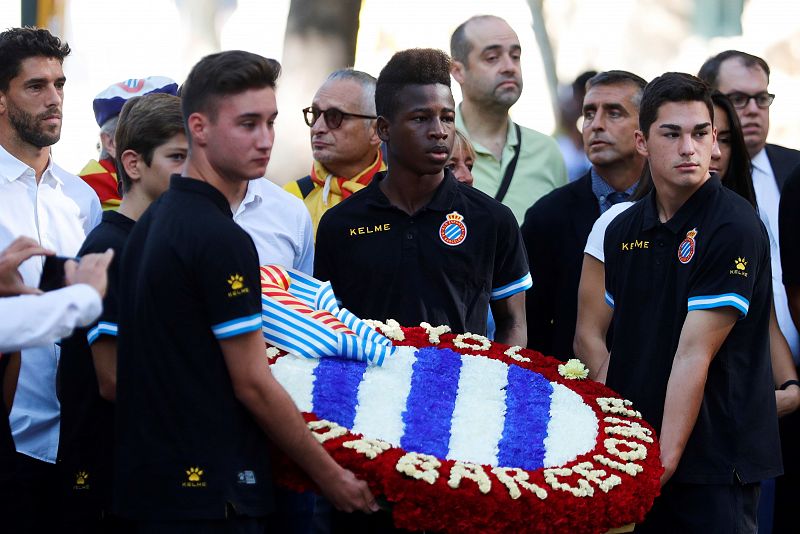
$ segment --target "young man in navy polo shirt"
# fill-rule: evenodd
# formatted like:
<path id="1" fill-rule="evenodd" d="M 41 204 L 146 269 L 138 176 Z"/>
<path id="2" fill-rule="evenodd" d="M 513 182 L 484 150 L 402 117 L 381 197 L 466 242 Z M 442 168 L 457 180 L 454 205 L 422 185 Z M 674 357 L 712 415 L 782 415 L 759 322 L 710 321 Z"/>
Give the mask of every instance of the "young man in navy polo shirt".
<path id="1" fill-rule="evenodd" d="M 687 74 L 669 72 L 647 84 L 641 101 L 640 130 L 635 132 L 637 150 L 648 159 L 654 186 L 651 193 L 616 219 L 607 230 L 605 240 L 607 302 L 614 308 L 614 330 L 607 384 L 635 403 L 645 418 L 659 430 L 664 487 L 653 508 L 637 532 L 755 532 L 760 481 L 782 473 L 776 409 L 768 347 L 768 327 L 771 297 L 769 245 L 765 230 L 752 206 L 707 172 L 715 136 L 710 89 L 700 80 Z"/>
<path id="2" fill-rule="evenodd" d="M 169 188 L 136 223 L 123 255 L 121 268 L 114 494 L 116 512 L 134 521 L 137 532 L 262 532 L 273 507 L 268 437 L 302 467 L 338 509 L 372 511 L 378 508 L 366 484 L 336 464 L 310 433 L 293 402 L 268 371 L 264 354 L 258 257 L 252 239 L 233 220 L 230 206 L 244 181 L 262 177 L 270 158 L 277 112 L 274 87 L 280 68 L 276 62 L 248 52 L 232 51 L 207 56 L 194 66 L 181 90 L 183 115 L 191 148 L 183 176 L 173 176 Z"/>
<path id="3" fill-rule="evenodd" d="M 415 49 L 396 53 L 380 73 L 376 90 L 377 125 L 379 137 L 386 145 L 388 172 L 376 176 L 369 186 L 328 211 L 321 220 L 316 240 L 315 277 L 330 281 L 337 296 L 357 316 L 382 320 L 392 318 L 407 326 L 426 321 L 434 325 L 447 324 L 455 331 L 485 334 L 490 300 L 497 327 L 496 341 L 513 345 L 526 346 L 525 290 L 532 285 L 518 226 L 511 210 L 476 189 L 459 183 L 446 166 L 455 138 L 455 106 L 450 87 L 450 59 L 441 50 Z"/>
<path id="4" fill-rule="evenodd" d="M 109 288 L 103 303 L 103 311 L 98 321 L 86 329 L 81 329 L 63 343 L 59 369 L 59 394 L 62 412 L 61 434 L 58 461 L 62 500 L 62 515 L 65 528 L 89 533 L 115 531 L 122 527 L 109 518 L 111 507 L 111 481 L 117 360 L 119 258 L 136 221 L 155 199 L 167 189 L 170 175 L 182 170 L 188 150 L 179 98 L 169 94 L 155 93 L 130 99 L 121 110 L 115 137 L 117 151 L 118 178 L 122 186 L 123 197 L 118 211 L 104 211 L 102 222 L 87 237 L 78 256 L 111 248 L 116 254 L 109 270 Z"/>

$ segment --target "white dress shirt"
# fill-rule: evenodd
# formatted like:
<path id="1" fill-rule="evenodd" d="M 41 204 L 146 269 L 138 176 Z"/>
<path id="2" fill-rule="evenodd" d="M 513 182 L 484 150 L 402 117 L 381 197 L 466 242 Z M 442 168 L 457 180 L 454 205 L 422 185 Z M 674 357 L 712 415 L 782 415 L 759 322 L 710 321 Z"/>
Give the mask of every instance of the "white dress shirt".
<path id="1" fill-rule="evenodd" d="M 780 192 L 770 162 L 764 148 L 751 161 L 753 169 L 752 175 L 759 215 L 767 230 L 770 244 L 773 291 L 773 296 L 777 318 L 780 328 L 788 343 L 796 363 L 800 354 L 800 337 L 790 315 L 785 288 L 782 282 L 782 269 L 780 259 L 778 213 L 780 197 Z"/>
<path id="2" fill-rule="evenodd" d="M 102 310 L 102 301 L 98 292 L 88 284 L 77 284 L 40 295 L 23 295 L 14 297 L 0 298 L 0 339 L 0 352 L 14 352 L 27 347 L 51 344 L 70 335 L 75 327 L 86 327 L 99 317 Z"/>
<path id="3" fill-rule="evenodd" d="M 248 188 L 244 199 L 234 214 L 234 221 L 247 231 L 255 243 L 259 258 L 259 265 L 275 264 L 295 269 L 307 274 L 313 274 L 313 230 L 310 215 L 302 201 L 265 178 L 248 181 Z"/>
<path id="4" fill-rule="evenodd" d="M 94 191 L 78 177 L 68 173 L 50 161 L 37 185 L 34 170 L 11 155 L 0 145 L 0 249 L 5 248 L 18 236 L 28 236 L 62 256 L 76 255 L 87 233 L 100 222 L 102 211 L 98 198 Z M 53 463 L 56 458 L 59 436 L 60 406 L 55 392 L 56 373 L 60 349 L 52 342 L 23 351 L 21 369 L 13 408 L 10 417 L 11 428 L 18 451 L 34 458 Z M 26 286 L 38 286 L 43 264 L 43 257 L 34 257 L 24 262 L 19 269 Z"/>

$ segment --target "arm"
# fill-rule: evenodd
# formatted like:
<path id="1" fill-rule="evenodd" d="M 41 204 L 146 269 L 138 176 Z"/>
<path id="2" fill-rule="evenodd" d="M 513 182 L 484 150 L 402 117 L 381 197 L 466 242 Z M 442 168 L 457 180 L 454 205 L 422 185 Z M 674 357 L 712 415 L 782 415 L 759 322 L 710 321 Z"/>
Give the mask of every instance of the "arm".
<path id="1" fill-rule="evenodd" d="M 314 265 L 314 232 L 310 217 L 304 205 L 303 205 L 302 236 L 302 249 L 295 261 L 295 269 L 309 275 L 313 275 Z"/>
<path id="2" fill-rule="evenodd" d="M 101 336 L 90 346 L 100 394 L 107 401 L 114 402 L 116 397 L 117 355 L 117 345 L 115 337 L 107 336 Z"/>
<path id="3" fill-rule="evenodd" d="M 613 311 L 605 300 L 605 272 L 604 263 L 589 254 L 584 254 L 583 264 L 578 293 L 578 302 L 576 331 L 573 347 L 575 355 L 581 359 L 590 370 L 590 378 L 605 383 L 609 358 L 609 354 L 606 343 L 606 335 L 613 316 Z"/>
<path id="4" fill-rule="evenodd" d="M 545 224 L 541 220 L 545 215 L 540 216 L 541 204 L 537 203 L 527 211 L 524 222 L 520 229 L 524 244 L 531 278 L 536 282 L 527 292 L 525 300 L 527 332 L 527 338 L 530 348 L 550 354 L 553 352 L 553 336 L 554 328 L 553 323 L 555 311 L 554 306 L 556 299 L 555 291 L 557 276 L 555 270 L 557 262 L 552 260 L 553 254 L 550 244 L 552 237 Z"/>
<path id="5" fill-rule="evenodd" d="M 777 389 L 788 380 L 797 380 L 798 376 L 787 341 L 782 333 L 778 324 L 773 300 L 771 306 L 769 326 L 770 346 L 770 354 L 774 381 Z M 793 385 L 784 390 L 775 389 L 776 402 L 779 418 L 796 410 L 800 405 L 800 387 Z"/>
<path id="6" fill-rule="evenodd" d="M 525 347 L 527 343 L 527 335 L 525 301 L 525 291 L 521 291 L 503 299 L 491 301 L 490 304 L 496 323 L 496 329 L 495 340 L 500 343 Z"/>
<path id="7" fill-rule="evenodd" d="M 219 341 L 237 398 L 250 412 L 259 425 L 275 444 L 299 465 L 314 481 L 337 508 L 346 512 L 357 510 L 366 512 L 377 511 L 378 507 L 366 483 L 355 478 L 354 474 L 338 465 L 310 433 L 302 417 L 290 397 L 268 370 L 264 355 L 264 343 L 260 329 L 248 333 Z"/>
<path id="8" fill-rule="evenodd" d="M 731 307 L 724 307 L 707 310 L 693 310 L 688 312 L 682 328 L 667 387 L 660 440 L 661 452 L 661 462 L 665 469 L 661 481 L 662 487 L 675 472 L 698 416 L 703 396 L 709 365 L 739 317 L 738 310 Z"/>
<path id="9" fill-rule="evenodd" d="M 43 248 L 33 239 L 26 237 L 18 237 L 6 248 L 0 251 L 0 297 L 16 296 L 23 294 L 41 294 L 40 290 L 24 285 L 22 277 L 18 270 L 21 263 L 34 256 L 41 255 L 53 255 L 53 251 Z"/>
<path id="10" fill-rule="evenodd" d="M 52 291 L 42 295 L 23 295 L 18 297 L 0 298 L 0 339 L 0 352 L 10 352 L 27 347 L 49 344 L 70 335 L 75 327 L 86 326 L 96 319 L 102 311 L 101 298 L 98 292 L 85 284 L 79 284 L 74 286 Z"/>

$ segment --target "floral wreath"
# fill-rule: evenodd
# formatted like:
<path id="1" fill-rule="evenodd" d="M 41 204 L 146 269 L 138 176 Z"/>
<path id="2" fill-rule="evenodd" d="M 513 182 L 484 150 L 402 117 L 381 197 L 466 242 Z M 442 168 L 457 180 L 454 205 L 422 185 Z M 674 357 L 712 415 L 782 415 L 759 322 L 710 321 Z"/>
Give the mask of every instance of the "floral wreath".
<path id="1" fill-rule="evenodd" d="M 450 349 L 458 353 L 485 357 L 537 373 L 553 384 L 559 384 L 576 393 L 591 410 L 598 424 L 595 443 L 591 449 L 560 465 L 529 470 L 513 465 L 495 467 L 419 453 L 356 433 L 346 427 L 308 412 L 302 413 L 310 430 L 337 462 L 368 482 L 372 491 L 390 503 L 394 524 L 402 529 L 450 532 L 603 532 L 643 520 L 659 491 L 662 471 L 655 433 L 627 401 L 602 384 L 584 379 L 588 373 L 579 361 L 562 362 L 534 351 L 489 342 L 486 338 L 472 334 L 453 335 L 446 326 L 436 327 L 423 323 L 420 327 L 402 328 L 394 321 L 363 321 L 390 339 L 395 347 Z M 301 491 L 315 488 L 313 483 L 288 457 L 276 451 L 274 461 L 276 481 L 283 486 Z M 270 346 L 266 352 L 272 365 L 287 354 Z"/>

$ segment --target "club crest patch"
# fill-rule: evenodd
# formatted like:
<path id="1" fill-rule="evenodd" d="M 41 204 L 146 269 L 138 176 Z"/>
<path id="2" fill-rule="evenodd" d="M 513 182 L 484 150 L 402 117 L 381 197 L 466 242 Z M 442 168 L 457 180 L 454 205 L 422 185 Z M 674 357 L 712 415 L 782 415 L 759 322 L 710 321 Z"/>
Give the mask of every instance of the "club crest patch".
<path id="1" fill-rule="evenodd" d="M 681 264 L 686 264 L 690 262 L 694 255 L 696 248 L 696 243 L 695 238 L 699 232 L 695 228 L 686 233 L 686 237 L 680 244 L 678 248 L 678 259 Z"/>
<path id="2" fill-rule="evenodd" d="M 464 221 L 464 217 L 455 211 L 445 216 L 446 220 L 441 224 L 439 231 L 439 236 L 444 243 L 449 246 L 457 246 L 465 241 L 467 234 L 467 228 L 463 221 Z"/>

